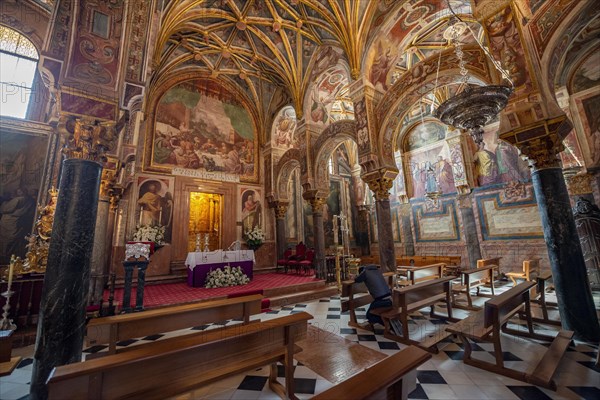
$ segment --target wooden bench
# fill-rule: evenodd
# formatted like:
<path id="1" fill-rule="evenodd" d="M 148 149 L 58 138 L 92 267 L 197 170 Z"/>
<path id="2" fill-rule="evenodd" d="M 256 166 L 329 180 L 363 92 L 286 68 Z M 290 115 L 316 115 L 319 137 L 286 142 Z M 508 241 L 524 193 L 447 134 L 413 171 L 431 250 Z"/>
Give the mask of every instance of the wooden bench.
<path id="1" fill-rule="evenodd" d="M 495 257 L 497 258 L 481 259 L 477 260 L 477 264 L 476 267 L 479 268 L 485 267 L 491 265 L 495 265 L 497 269 L 496 273 L 497 272 L 495 279 L 497 279 L 498 275 L 500 275 L 501 271 L 500 270 L 500 261 L 502 257 Z"/>
<path id="2" fill-rule="evenodd" d="M 540 259 L 533 259 L 529 260 L 524 260 L 522 267 L 522 272 L 507 272 L 506 276 L 510 278 L 513 283 L 513 287 L 517 285 L 517 279 L 523 279 L 527 281 L 531 281 L 535 279 L 535 277 L 539 275 L 540 267 L 539 263 Z"/>
<path id="3" fill-rule="evenodd" d="M 405 400 L 416 387 L 416 373 L 419 366 L 431 358 L 430 354 L 414 346 L 410 346 L 366 369 L 343 382 L 313 397 L 312 400 L 331 400 L 350 399 L 361 400 L 372 399 Z"/>
<path id="4" fill-rule="evenodd" d="M 494 271 L 496 267 L 495 265 L 489 265 L 484 267 L 465 270 L 460 271 L 461 279 L 461 285 L 453 285 L 453 294 L 465 293 L 467 298 L 467 306 L 465 307 L 457 303 L 453 296 L 453 306 L 459 308 L 464 308 L 473 310 L 481 308 L 479 307 L 474 307 L 472 301 L 471 290 L 475 288 L 477 289 L 476 295 L 480 296 L 480 287 L 489 282 L 491 286 L 492 295 L 495 295 L 494 288 Z"/>
<path id="5" fill-rule="evenodd" d="M 0 377 L 3 376 L 10 375 L 12 372 L 21 361 L 22 357 L 18 356 L 12 356 L 12 344 L 13 340 L 12 335 L 15 332 L 12 330 L 0 330 Z"/>
<path id="6" fill-rule="evenodd" d="M 429 265 L 413 267 L 409 266 L 401 266 L 397 267 L 397 272 L 399 275 L 406 274 L 407 280 L 405 281 L 399 280 L 398 283 L 400 286 L 413 285 L 417 283 L 440 278 L 444 276 L 445 263 L 438 263 Z"/>
<path id="7" fill-rule="evenodd" d="M 117 343 L 124 340 L 143 337 L 154 334 L 163 333 L 231 319 L 240 319 L 242 323 L 250 323 L 250 316 L 261 312 L 261 305 L 262 295 L 252 295 L 239 297 L 172 306 L 148 310 L 137 313 L 132 313 L 92 319 L 87 323 L 87 337 L 88 345 L 109 344 L 108 352 L 102 352 L 94 353 L 91 358 L 117 353 Z"/>
<path id="8" fill-rule="evenodd" d="M 421 266 L 430 265 L 436 263 L 443 263 L 449 266 L 456 267 L 460 267 L 461 263 L 461 256 L 449 256 L 427 255 L 417 255 L 413 256 L 406 256 L 396 257 L 396 265 L 406 265 Z"/>
<path id="9" fill-rule="evenodd" d="M 530 306 L 530 289 L 535 286 L 536 282 L 523 282 L 503 293 L 487 301 L 484 305 L 484 309 L 446 328 L 448 332 L 458 335 L 464 344 L 464 352 L 463 359 L 464 363 L 470 365 L 526 382 L 556 390 L 553 377 L 560 361 L 570 342 L 573 335 L 572 331 L 560 331 L 556 337 L 544 335 L 534 332 Z M 501 332 L 552 342 L 543 357 L 530 371 L 524 372 L 512 369 L 504 366 L 504 358 L 501 343 Z M 472 349 L 471 340 L 490 342 L 494 345 L 495 363 L 471 358 Z M 521 311 L 525 315 L 527 326 L 527 332 L 508 328 L 507 324 L 510 318 Z"/>
<path id="10" fill-rule="evenodd" d="M 532 316 L 533 321 L 552 325 L 561 326 L 560 320 L 553 320 L 549 318 L 548 311 L 548 306 L 552 306 L 556 307 L 557 303 L 550 302 L 546 301 L 546 296 L 547 284 L 552 278 L 552 274 L 549 270 L 536 277 L 536 293 L 535 297 L 532 301 L 540 306 L 542 314 L 542 318 Z"/>
<path id="11" fill-rule="evenodd" d="M 87 361 L 60 366 L 53 369 L 48 380 L 49 399 L 162 399 L 191 391 L 207 384 L 232 375 L 270 364 L 271 368 L 269 382 L 270 388 L 283 398 L 294 399 L 293 354 L 299 349 L 294 343 L 306 337 L 307 321 L 313 317 L 305 311 L 276 319 L 245 325 L 237 325 L 218 330 L 205 331 L 202 335 L 175 337 L 125 352 Z M 285 370 L 285 387 L 277 382 L 277 362 L 283 363 Z"/>
<path id="12" fill-rule="evenodd" d="M 452 315 L 451 292 L 452 281 L 456 277 L 444 277 L 393 290 L 392 301 L 393 305 L 391 309 L 377 309 L 372 312 L 382 317 L 385 326 L 384 337 L 406 344 L 415 345 L 431 352 L 437 353 L 437 343 L 450 335 L 444 331 L 441 335 L 432 335 L 426 340 L 421 342 L 410 339 L 408 322 L 409 318 L 409 314 L 425 307 L 430 307 L 430 317 L 436 317 L 435 310 L 435 303 L 442 302 L 446 303 L 448 318 L 449 320 L 456 321 Z M 395 320 L 399 320 L 401 324 L 400 332 L 394 328 Z"/>
<path id="13" fill-rule="evenodd" d="M 350 320 L 348 323 L 349 326 L 365 329 L 369 328 L 359 324 L 356 315 L 356 309 L 371 303 L 373 300 L 372 296 L 370 295 L 364 283 L 355 283 L 354 280 L 342 281 L 342 290 L 341 297 L 347 297 L 347 299 L 341 301 L 341 311 L 344 312 L 349 311 Z M 394 282 L 395 272 L 386 272 L 382 274 L 387 280 L 391 291 L 394 286 Z M 355 294 L 367 293 L 361 296 L 355 297 Z"/>

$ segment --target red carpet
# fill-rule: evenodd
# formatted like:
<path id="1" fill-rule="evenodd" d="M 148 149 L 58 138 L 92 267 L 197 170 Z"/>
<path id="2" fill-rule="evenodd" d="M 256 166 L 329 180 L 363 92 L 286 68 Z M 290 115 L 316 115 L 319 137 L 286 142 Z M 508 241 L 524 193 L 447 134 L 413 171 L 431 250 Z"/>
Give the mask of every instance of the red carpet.
<path id="1" fill-rule="evenodd" d="M 219 297 L 233 297 L 237 295 L 262 293 L 262 289 L 290 286 L 309 282 L 318 281 L 313 277 L 306 277 L 295 275 L 291 275 L 271 273 L 265 274 L 256 274 L 251 282 L 245 285 L 239 286 L 209 289 L 189 287 L 186 282 L 178 283 L 146 286 L 144 290 L 144 308 L 150 308 L 163 305 L 185 303 L 205 299 Z M 123 296 L 123 288 L 115 289 L 115 296 L 114 301 L 121 304 Z M 134 286 L 131 296 L 131 306 L 135 307 L 136 291 Z M 104 294 L 104 300 L 108 299 L 108 290 Z"/>

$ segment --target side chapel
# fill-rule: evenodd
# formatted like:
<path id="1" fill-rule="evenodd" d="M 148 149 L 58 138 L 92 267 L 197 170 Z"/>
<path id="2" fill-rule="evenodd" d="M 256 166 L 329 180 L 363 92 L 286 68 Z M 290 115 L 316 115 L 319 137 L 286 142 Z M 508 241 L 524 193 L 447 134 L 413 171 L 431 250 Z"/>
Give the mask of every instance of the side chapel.
<path id="1" fill-rule="evenodd" d="M 600 8 L 595 0 L 2 0 L 0 7 L 0 292 L 14 291 L 0 300 L 18 333 L 28 329 L 37 346 L 32 383 L 32 398 L 46 398 L 45 382 L 53 367 L 80 360 L 87 318 L 106 312 L 108 297 L 132 280 L 124 266 L 127 243 L 152 242 L 152 254 L 134 283 L 145 280 L 146 294 L 151 286 L 194 282 L 190 254 L 251 252 L 250 282 L 266 274 L 305 275 L 331 289 L 350 277 L 348 270 L 336 271 L 336 254 L 363 264 L 377 263 L 383 272 L 396 272 L 398 266 L 453 260 L 454 272 L 479 267 L 478 260 L 496 259 L 498 280 L 523 272 L 524 260 L 536 260 L 538 275 L 551 272 L 563 330 L 573 331 L 575 339 L 598 344 L 600 337 L 597 313 L 600 272 Z M 504 98 L 493 97 L 468 97 L 470 91 L 508 87 Z M 309 256 L 302 268 L 290 261 L 300 247 Z"/>

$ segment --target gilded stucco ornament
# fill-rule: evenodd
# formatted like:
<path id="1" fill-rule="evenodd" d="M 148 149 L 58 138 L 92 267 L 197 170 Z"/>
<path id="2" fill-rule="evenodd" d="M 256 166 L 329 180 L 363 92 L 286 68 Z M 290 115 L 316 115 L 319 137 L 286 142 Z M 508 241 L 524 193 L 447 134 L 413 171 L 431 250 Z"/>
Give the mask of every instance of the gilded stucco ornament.
<path id="1" fill-rule="evenodd" d="M 277 202 L 277 203 L 274 208 L 275 212 L 276 219 L 285 219 L 288 208 L 288 204 L 287 203 Z"/>
<path id="2" fill-rule="evenodd" d="M 590 194 L 593 192 L 592 185 L 592 175 L 585 173 L 583 174 L 579 174 L 567 177 L 565 177 L 565 182 L 566 182 L 569 194 L 573 196 L 578 195 Z"/>
<path id="3" fill-rule="evenodd" d="M 389 198 L 389 191 L 393 185 L 393 178 L 382 177 L 370 180 L 366 182 L 371 190 L 374 194 L 376 201 L 386 200 L 390 199 Z"/>
<path id="4" fill-rule="evenodd" d="M 113 149 L 118 139 L 118 136 L 115 131 L 115 122 L 101 122 L 88 118 L 82 118 L 62 117 L 59 123 L 59 131 L 63 137 L 63 147 L 62 152 L 67 159 L 74 158 L 94 161 L 99 163 L 104 161 L 104 153 Z"/>

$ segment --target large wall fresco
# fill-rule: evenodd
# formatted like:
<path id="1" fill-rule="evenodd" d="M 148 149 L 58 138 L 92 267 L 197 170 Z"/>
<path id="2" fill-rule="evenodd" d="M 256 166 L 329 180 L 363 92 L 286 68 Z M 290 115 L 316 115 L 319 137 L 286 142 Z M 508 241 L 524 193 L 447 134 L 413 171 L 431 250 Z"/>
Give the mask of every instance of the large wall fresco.
<path id="1" fill-rule="evenodd" d="M 496 129 L 486 130 L 483 136 L 483 141 L 473 149 L 473 167 L 475 180 L 479 186 L 484 186 L 501 183 L 514 182 L 521 182 L 530 180 L 530 172 L 527 162 L 520 157 L 516 148 L 508 143 L 498 139 Z"/>
<path id="2" fill-rule="evenodd" d="M 600 165 L 600 113 L 597 111 L 600 110 L 600 94 L 596 89 L 577 97 L 575 100 L 578 112 L 578 116 L 581 122 L 587 144 L 590 163 L 590 166 L 595 166 Z"/>
<path id="3" fill-rule="evenodd" d="M 570 93 L 576 93 L 600 85 L 600 48 L 596 48 L 580 65 L 575 72 L 570 83 Z"/>
<path id="4" fill-rule="evenodd" d="M 209 179 L 218 180 L 258 182 L 258 169 L 254 166 L 258 155 L 254 123 L 247 109 L 237 100 L 235 95 L 223 87 L 208 81 L 194 80 L 176 85 L 164 94 L 157 106 L 155 128 L 152 144 L 151 166 L 163 170 L 178 168 L 177 173 Z"/>

